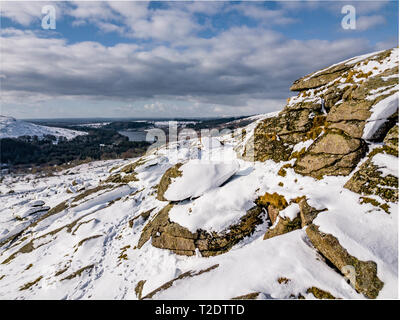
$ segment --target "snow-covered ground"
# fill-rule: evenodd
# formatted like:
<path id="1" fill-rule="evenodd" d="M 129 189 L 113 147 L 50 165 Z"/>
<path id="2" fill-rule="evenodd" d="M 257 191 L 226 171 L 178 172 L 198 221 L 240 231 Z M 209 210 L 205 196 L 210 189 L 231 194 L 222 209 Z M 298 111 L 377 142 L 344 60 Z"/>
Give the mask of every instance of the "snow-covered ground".
<path id="1" fill-rule="evenodd" d="M 173 286 L 154 295 L 152 299 L 226 299 L 254 292 L 260 292 L 259 299 L 289 298 L 300 293 L 308 299 L 315 296 L 306 292 L 309 287 L 317 287 L 341 298 L 365 298 L 348 285 L 341 275 L 327 265 L 308 240 L 304 228 L 263 241 L 263 236 L 269 226 L 267 221 L 259 225 L 254 233 L 237 244 L 227 254 L 206 258 L 199 254 L 190 257 L 177 255 L 168 250 L 153 247 L 150 240 L 138 250 L 137 245 L 143 228 L 146 224 L 141 214 L 152 209 L 150 219 L 169 203 L 156 199 L 156 186 L 167 169 L 184 160 L 183 175 L 173 180 L 170 193 L 186 200 L 175 204 L 169 213 L 170 220 L 194 232 L 199 228 L 211 232 L 219 232 L 234 224 L 253 206 L 255 200 L 266 192 L 277 192 L 289 200 L 306 194 L 309 204 L 318 209 L 327 208 L 314 222 L 325 232 L 334 234 L 350 253 L 360 259 L 376 261 L 378 268 L 378 276 L 385 284 L 378 298 L 392 298 L 397 296 L 398 263 L 397 244 L 398 217 L 396 204 L 390 204 L 390 214 L 368 203 L 360 204 L 359 195 L 342 187 L 349 177 L 326 177 L 320 180 L 302 176 L 289 169 L 285 177 L 276 174 L 285 162 L 250 162 L 237 158 L 234 148 L 243 141 L 239 128 L 234 134 L 218 137 L 219 142 L 195 139 L 171 143 L 143 157 L 135 169 L 137 179 L 123 185 L 105 182 L 111 174 L 118 174 L 124 165 L 134 163 L 138 159 L 101 161 L 85 164 L 41 178 L 36 175 L 5 176 L 0 186 L 0 243 L 11 236 L 18 237 L 0 248 L 0 299 L 137 299 L 135 289 L 139 281 L 144 280 L 143 296 L 188 271 L 196 272 L 212 267 L 208 272 L 176 280 Z M 69 207 L 43 219 L 44 210 L 27 216 L 26 212 L 38 199 L 42 205 L 53 208 L 64 201 L 70 202 Z M 292 217 L 297 211 L 297 204 L 281 212 L 281 216 Z M 255 127 L 253 122 L 244 129 L 249 135 Z M 198 184 L 202 186 L 201 192 L 195 193 L 192 187 Z M 373 161 L 388 163 L 378 157 Z M 95 190 L 81 197 L 85 190 Z M 258 120 L 272 115 L 262 115 Z M 215 177 L 222 179 L 216 184 Z M 380 165 L 384 171 L 391 170 Z"/>
<path id="2" fill-rule="evenodd" d="M 11 117 L 1 116 L 0 114 L 0 138 L 16 138 L 22 136 L 37 136 L 40 138 L 46 135 L 52 135 L 58 137 L 63 136 L 69 140 L 74 138 L 79 135 L 83 135 L 88 133 L 80 131 L 73 130 L 61 128 L 42 126 L 20 120 Z"/>

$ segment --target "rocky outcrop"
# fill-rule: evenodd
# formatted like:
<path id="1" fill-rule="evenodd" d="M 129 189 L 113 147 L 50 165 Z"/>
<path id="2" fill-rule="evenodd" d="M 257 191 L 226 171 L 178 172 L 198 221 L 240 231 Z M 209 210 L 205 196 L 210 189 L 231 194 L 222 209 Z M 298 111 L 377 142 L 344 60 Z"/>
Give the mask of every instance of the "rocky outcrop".
<path id="1" fill-rule="evenodd" d="M 296 162 L 294 168 L 296 172 L 305 175 L 309 175 L 315 178 L 320 178 L 326 175 L 347 175 L 352 171 L 363 156 L 364 156 L 366 148 L 365 143 L 360 139 L 353 138 L 342 132 L 337 130 L 333 131 L 330 130 L 317 139 L 311 146 Z"/>
<path id="2" fill-rule="evenodd" d="M 257 204 L 267 209 L 268 215 L 269 218 L 272 224 L 275 224 L 275 222 L 278 217 L 280 211 L 284 209 L 288 206 L 288 204 L 284 196 L 280 195 L 276 192 L 272 194 L 267 192 L 263 195 L 264 196 L 259 197 L 256 201 Z"/>
<path id="3" fill-rule="evenodd" d="M 184 164 L 182 163 L 178 163 L 172 167 L 167 170 L 162 177 L 157 187 L 157 199 L 161 201 L 166 201 L 168 200 L 164 198 L 164 194 L 167 190 L 169 185 L 172 183 L 172 179 L 175 178 L 182 176 L 182 172 L 178 169 Z"/>
<path id="4" fill-rule="evenodd" d="M 297 143 L 308 139 L 308 136 L 313 128 L 314 122 L 314 117 L 321 114 L 321 107 L 319 103 L 306 103 L 300 102 L 292 106 L 287 106 L 278 116 L 266 119 L 257 126 L 252 137 L 244 148 L 244 152 L 238 155 L 248 161 L 265 161 L 270 159 L 277 162 L 281 161 L 285 161 L 289 159 L 292 153 L 293 146 Z"/>
<path id="5" fill-rule="evenodd" d="M 398 126 L 394 126 L 388 133 L 384 140 L 386 144 L 382 147 L 374 149 L 368 156 L 368 158 L 353 175 L 347 182 L 344 187 L 354 192 L 364 195 L 375 195 L 381 197 L 383 200 L 391 202 L 398 202 L 398 177 L 392 174 L 383 174 L 380 167 L 374 162 L 374 158 L 378 155 L 384 155 L 388 157 L 396 157 L 394 161 L 397 161 L 398 153 Z M 387 165 L 392 166 L 389 162 Z"/>
<path id="6" fill-rule="evenodd" d="M 294 217 L 290 218 L 279 215 L 281 211 L 288 207 L 288 203 L 284 197 L 276 193 L 272 194 L 266 193 L 265 195 L 259 198 L 258 202 L 265 206 L 267 209 L 268 215 L 272 225 L 265 234 L 263 239 L 266 240 L 292 231 L 310 225 L 320 212 L 326 211 L 327 209 L 318 210 L 307 203 L 306 197 L 297 198 L 292 200 L 291 203 L 297 203 L 299 210 L 298 214 Z"/>
<path id="7" fill-rule="evenodd" d="M 347 175 L 351 173 L 365 154 L 368 141 L 381 141 L 397 120 L 397 110 L 393 109 L 390 113 L 372 117 L 375 105 L 397 92 L 398 78 L 394 75 L 398 74 L 397 56 L 397 50 L 393 49 L 370 55 L 362 59 L 352 59 L 306 76 L 294 82 L 290 90 L 299 92 L 297 96 L 289 99 L 284 109 L 275 117 L 265 119 L 259 123 L 240 156 L 247 160 L 258 161 L 273 160 L 277 162 L 297 158 L 293 169 L 298 173 L 316 178 L 320 178 L 326 175 Z M 293 152 L 294 144 L 311 139 L 313 142 L 310 147 L 299 152 Z M 365 132 L 367 123 L 369 127 L 367 136 Z"/>
<path id="8" fill-rule="evenodd" d="M 354 283 L 351 283 L 357 291 L 369 298 L 376 298 L 383 287 L 384 283 L 377 277 L 377 266 L 375 262 L 371 261 L 362 261 L 351 255 L 346 250 L 333 235 L 322 233 L 317 226 L 313 224 L 307 227 L 306 232 L 311 242 L 316 249 L 345 276 L 352 277 L 348 273 L 349 268 L 354 268 Z"/>
<path id="9" fill-rule="evenodd" d="M 332 81 L 336 79 L 344 72 L 345 72 L 352 67 L 343 63 L 342 64 L 334 66 L 313 74 L 305 76 L 295 81 L 290 88 L 291 91 L 300 91 L 317 88 L 327 84 Z"/>
<path id="10" fill-rule="evenodd" d="M 130 182 L 133 182 L 138 181 L 137 174 L 135 171 L 136 168 L 144 164 L 146 162 L 141 159 L 120 168 L 115 167 L 110 170 L 111 175 L 104 181 L 107 183 L 111 183 L 126 184 Z"/>
<path id="11" fill-rule="evenodd" d="M 315 298 L 320 299 L 336 299 L 330 292 L 323 290 L 317 287 L 310 287 L 312 288 L 308 288 L 306 292 L 312 294 Z"/>
<path id="12" fill-rule="evenodd" d="M 254 292 L 252 293 L 251 293 L 235 297 L 234 297 L 230 300 L 253 300 L 257 299 L 260 294 L 260 292 Z"/>
<path id="13" fill-rule="evenodd" d="M 354 192 L 358 193 L 362 195 L 376 195 L 387 201 L 394 202 L 398 202 L 398 178 L 391 175 L 386 176 L 382 176 L 382 173 L 379 171 L 377 166 L 370 160 L 367 160 L 345 185 L 344 187 Z"/>
<path id="14" fill-rule="evenodd" d="M 177 254 L 190 256 L 195 255 L 197 250 L 203 256 L 212 256 L 224 253 L 230 250 L 238 242 L 253 233 L 257 225 L 262 224 L 264 212 L 261 206 L 256 206 L 249 210 L 240 220 L 238 224 L 230 226 L 225 232 L 217 233 L 209 233 L 204 230 L 198 230 L 194 233 L 176 223 L 170 221 L 168 215 L 169 211 L 173 206 L 173 204 L 169 204 L 163 209 L 144 227 L 140 238 L 137 247 L 140 248 L 150 239 L 153 246 L 158 248 L 170 250 Z"/>
<path id="15" fill-rule="evenodd" d="M 298 216 L 292 220 L 291 219 L 287 217 L 283 218 L 284 217 L 278 217 L 279 220 L 277 221 L 276 225 L 269 229 L 267 231 L 265 234 L 263 239 L 266 240 L 292 231 L 301 228 L 301 220 L 299 216 Z"/>
<path id="16" fill-rule="evenodd" d="M 399 132 L 398 125 L 394 125 L 389 131 L 384 139 L 384 143 L 388 148 L 393 149 L 398 155 L 398 148 Z"/>
<path id="17" fill-rule="evenodd" d="M 325 207 L 325 209 L 321 209 L 319 210 L 309 205 L 305 197 L 302 197 L 299 201 L 298 203 L 300 211 L 301 227 L 304 227 L 310 225 L 318 215 L 318 214 L 327 210 Z"/>
<path id="18" fill-rule="evenodd" d="M 194 277 L 210 272 L 220 266 L 217 264 L 209 267 L 205 269 L 198 271 L 193 271 L 191 270 L 181 274 L 177 277 L 163 284 L 163 285 L 152 291 L 142 298 L 138 298 L 141 300 L 150 299 L 157 294 L 161 292 L 166 290 L 174 285 L 175 282 L 186 278 L 190 278 Z M 142 287 L 141 291 L 141 293 L 143 289 Z"/>

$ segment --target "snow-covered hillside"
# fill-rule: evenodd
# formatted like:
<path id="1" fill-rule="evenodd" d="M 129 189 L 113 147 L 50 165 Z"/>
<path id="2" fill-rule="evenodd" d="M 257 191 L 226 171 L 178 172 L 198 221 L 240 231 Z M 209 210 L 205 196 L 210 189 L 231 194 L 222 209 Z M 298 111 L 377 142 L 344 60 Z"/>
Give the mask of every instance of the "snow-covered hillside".
<path id="1" fill-rule="evenodd" d="M 171 142 L 136 159 L 91 162 L 45 177 L 35 174 L 20 176 L 4 176 L 0 186 L 0 299 L 238 299 L 397 298 L 398 266 L 398 128 L 392 104 L 383 104 L 387 97 L 398 98 L 397 90 L 387 90 L 397 85 L 398 63 L 398 49 L 351 60 L 353 64 L 346 66 L 339 64 L 295 82 L 299 95 L 291 98 L 281 112 L 257 116 L 252 123 L 229 134 Z M 372 62 L 372 73 L 363 78 L 363 82 L 351 81 L 355 69 Z M 374 122 L 373 141 L 362 137 L 369 122 Z M 380 112 L 377 118 L 371 117 L 378 102 L 380 111 L 390 108 L 390 112 Z M 364 96 L 378 92 L 383 93 L 366 103 Z"/>
<path id="2" fill-rule="evenodd" d="M 0 138 L 16 138 L 22 136 L 37 136 L 40 138 L 46 135 L 52 135 L 58 137 L 62 136 L 67 138 L 68 140 L 72 139 L 76 136 L 86 134 L 85 132 L 60 128 L 50 127 L 38 125 L 13 118 L 0 115 Z"/>

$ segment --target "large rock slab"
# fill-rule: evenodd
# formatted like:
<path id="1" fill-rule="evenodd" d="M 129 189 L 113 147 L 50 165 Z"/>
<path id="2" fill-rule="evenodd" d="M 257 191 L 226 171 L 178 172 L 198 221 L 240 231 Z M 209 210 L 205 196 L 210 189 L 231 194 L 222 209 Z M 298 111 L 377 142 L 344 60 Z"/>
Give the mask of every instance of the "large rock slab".
<path id="1" fill-rule="evenodd" d="M 210 190 L 220 186 L 238 171 L 239 165 L 236 161 L 222 162 L 196 160 L 192 160 L 183 164 L 179 164 L 167 170 L 161 179 L 158 189 L 158 200 L 177 201 L 181 201 L 186 199 L 198 197 Z"/>
<path id="2" fill-rule="evenodd" d="M 224 253 L 230 250 L 238 242 L 253 233 L 257 225 L 263 222 L 264 211 L 261 206 L 256 206 L 249 210 L 245 214 L 238 223 L 229 227 L 224 231 L 220 233 L 210 233 L 200 229 L 196 232 L 192 232 L 178 224 L 170 221 L 168 213 L 174 204 L 167 204 L 143 229 L 137 247 L 141 248 L 145 243 L 151 239 L 151 244 L 155 247 L 163 249 L 168 249 L 176 254 L 190 256 L 195 255 L 197 250 L 203 256 L 212 256 Z"/>
<path id="3" fill-rule="evenodd" d="M 296 162 L 294 168 L 296 172 L 305 175 L 309 175 L 315 178 L 320 178 L 326 175 L 349 175 L 357 165 L 360 159 L 364 156 L 366 148 L 365 144 L 362 140 L 353 138 L 340 131 L 329 131 L 317 139 L 311 146 Z"/>
<path id="4" fill-rule="evenodd" d="M 398 148 L 399 132 L 398 125 L 394 125 L 389 131 L 384 139 L 384 144 L 388 147 L 394 150 L 398 153 Z"/>
<path id="5" fill-rule="evenodd" d="M 345 248 L 341 246 L 337 238 L 332 235 L 321 232 L 318 226 L 313 224 L 308 226 L 306 230 L 307 235 L 315 248 L 340 271 L 347 276 L 347 273 L 350 268 L 354 268 L 355 273 L 354 286 L 357 291 L 363 294 L 367 297 L 373 299 L 377 297 L 384 284 L 377 276 L 377 266 L 375 262 L 371 261 L 362 261 L 349 254 Z"/>
<path id="6" fill-rule="evenodd" d="M 320 87 L 327 84 L 336 79 L 343 73 L 352 67 L 343 63 L 338 65 L 337 65 L 319 72 L 308 75 L 295 81 L 290 88 L 291 91 L 300 91 Z"/>

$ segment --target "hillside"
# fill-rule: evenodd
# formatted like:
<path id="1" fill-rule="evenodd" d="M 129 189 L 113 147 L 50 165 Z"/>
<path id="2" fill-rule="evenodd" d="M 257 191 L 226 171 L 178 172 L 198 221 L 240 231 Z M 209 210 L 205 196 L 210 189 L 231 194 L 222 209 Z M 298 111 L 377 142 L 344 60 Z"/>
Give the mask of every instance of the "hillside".
<path id="1" fill-rule="evenodd" d="M 77 136 L 86 134 L 85 132 L 60 128 L 50 127 L 38 125 L 13 118 L 0 115 L 0 139 L 5 138 L 16 138 L 22 136 L 38 136 L 39 139 L 46 135 L 52 135 L 56 137 L 62 136 L 70 140 Z"/>
<path id="2" fill-rule="evenodd" d="M 398 48 L 349 59 L 294 81 L 291 90 L 298 94 L 290 98 L 282 111 L 253 117 L 250 125 L 221 136 L 177 141 L 150 151 L 143 157 L 127 160 L 95 161 L 44 177 L 32 174 L 23 176 L 4 175 L 0 188 L 0 299 L 308 299 L 340 298 L 355 299 L 397 298 L 398 275 Z"/>

